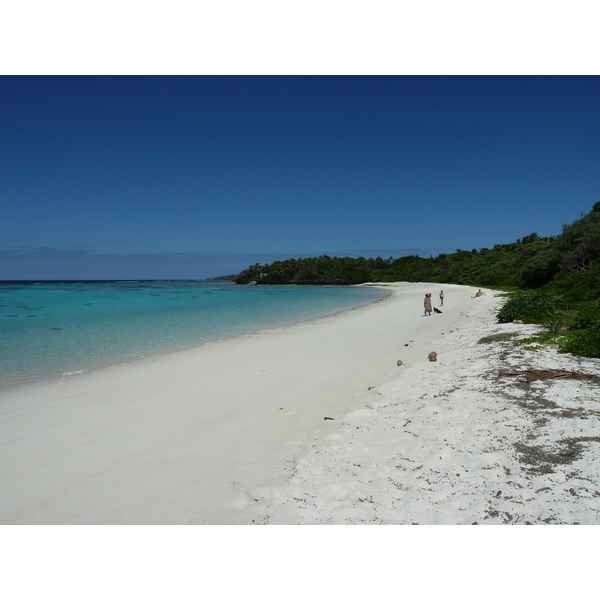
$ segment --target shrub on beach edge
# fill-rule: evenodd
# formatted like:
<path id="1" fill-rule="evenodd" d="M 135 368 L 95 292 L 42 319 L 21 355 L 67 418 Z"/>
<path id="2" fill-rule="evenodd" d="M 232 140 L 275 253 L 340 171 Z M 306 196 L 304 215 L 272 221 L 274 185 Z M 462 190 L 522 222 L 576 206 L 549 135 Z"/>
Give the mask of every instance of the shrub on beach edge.
<path id="1" fill-rule="evenodd" d="M 507 301 L 497 314 L 498 322 L 505 323 L 520 320 L 527 324 L 542 324 L 547 322 L 558 315 L 560 311 L 560 306 L 558 301 L 548 296 L 538 293 L 524 293 L 513 297 Z"/>
<path id="2" fill-rule="evenodd" d="M 561 353 L 570 353 L 577 356 L 596 358 L 600 358 L 600 323 L 591 327 L 577 331 L 570 335 L 558 351 Z"/>

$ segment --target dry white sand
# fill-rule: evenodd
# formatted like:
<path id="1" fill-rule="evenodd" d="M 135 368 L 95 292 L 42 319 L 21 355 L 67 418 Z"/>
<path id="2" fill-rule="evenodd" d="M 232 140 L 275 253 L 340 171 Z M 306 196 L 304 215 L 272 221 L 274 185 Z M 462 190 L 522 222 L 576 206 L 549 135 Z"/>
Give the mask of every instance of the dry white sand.
<path id="1" fill-rule="evenodd" d="M 70 524 L 433 523 L 597 523 L 600 509 L 598 387 L 596 381 L 568 379 L 524 383 L 521 376 L 498 374 L 530 368 L 562 368 L 600 375 L 599 361 L 577 359 L 547 350 L 526 353 L 507 342 L 476 344 L 483 335 L 508 330 L 524 335 L 536 327 L 496 324 L 494 316 L 502 301 L 491 293 L 473 300 L 475 288 L 446 285 L 443 314 L 423 317 L 423 293 L 432 292 L 435 307 L 439 290 L 432 285 L 399 283 L 386 286 L 394 293 L 383 302 L 323 320 L 255 334 L 141 362 L 114 367 L 0 394 L 0 524 Z M 427 361 L 430 351 L 438 352 L 438 362 Z"/>

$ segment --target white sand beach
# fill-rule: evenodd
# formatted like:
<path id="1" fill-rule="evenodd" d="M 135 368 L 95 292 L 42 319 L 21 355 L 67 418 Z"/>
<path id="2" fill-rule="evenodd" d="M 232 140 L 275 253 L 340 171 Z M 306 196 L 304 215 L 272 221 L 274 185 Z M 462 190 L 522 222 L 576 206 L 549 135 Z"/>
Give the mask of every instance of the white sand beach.
<path id="1" fill-rule="evenodd" d="M 423 295 L 428 291 L 439 308 L 437 285 L 397 283 L 383 285 L 393 293 L 383 302 L 317 321 L 258 333 L 189 350 L 0 393 L 0 524 L 514 524 L 537 523 L 596 524 L 600 518 L 600 387 L 597 379 L 557 377 L 526 382 L 524 371 L 558 369 L 600 377 L 600 361 L 556 354 L 553 350 L 526 351 L 508 341 L 477 344 L 482 337 L 507 331 L 524 338 L 538 327 L 496 323 L 495 314 L 503 301 L 488 289 L 482 298 L 472 298 L 477 288 L 444 285 L 445 299 L 442 313 L 423 317 Z M 431 351 L 438 353 L 435 363 L 427 359 Z"/>

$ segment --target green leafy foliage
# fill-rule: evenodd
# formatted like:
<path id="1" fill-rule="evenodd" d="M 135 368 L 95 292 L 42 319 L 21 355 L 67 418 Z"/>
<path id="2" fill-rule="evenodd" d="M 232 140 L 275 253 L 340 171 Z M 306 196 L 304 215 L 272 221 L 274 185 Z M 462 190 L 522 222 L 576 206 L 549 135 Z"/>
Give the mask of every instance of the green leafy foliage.
<path id="1" fill-rule="evenodd" d="M 600 298 L 583 306 L 569 323 L 570 328 L 575 329 L 585 329 L 596 325 L 600 325 Z"/>
<path id="2" fill-rule="evenodd" d="M 564 313 L 560 312 L 557 312 L 548 319 L 544 324 L 547 331 L 552 334 L 558 334 L 566 329 L 566 324 L 567 320 Z"/>
<path id="3" fill-rule="evenodd" d="M 562 279 L 584 271 L 597 259 L 600 258 L 600 212 L 595 209 L 597 202 L 592 212 L 584 216 L 570 225 L 564 225 L 562 234 L 558 237 L 553 251 L 560 256 L 559 264 L 560 268 L 559 275 Z"/>
<path id="4" fill-rule="evenodd" d="M 559 351 L 563 353 L 570 353 L 579 356 L 596 358 L 600 358 L 600 324 L 596 324 L 591 327 L 574 332 L 571 336 L 569 336 Z"/>
<path id="5" fill-rule="evenodd" d="M 559 296 L 568 304 L 575 307 L 583 301 L 589 301 L 600 298 L 600 260 L 596 260 L 584 271 L 570 276 L 566 278 L 557 278 L 543 286 L 540 290 L 550 295 Z"/>
<path id="6" fill-rule="evenodd" d="M 525 293 L 516 296 L 507 301 L 497 314 L 499 321 L 504 323 L 516 320 L 520 320 L 524 323 L 535 324 L 542 324 L 550 321 L 557 317 L 560 313 L 560 305 L 558 301 L 548 296 L 538 293 Z"/>

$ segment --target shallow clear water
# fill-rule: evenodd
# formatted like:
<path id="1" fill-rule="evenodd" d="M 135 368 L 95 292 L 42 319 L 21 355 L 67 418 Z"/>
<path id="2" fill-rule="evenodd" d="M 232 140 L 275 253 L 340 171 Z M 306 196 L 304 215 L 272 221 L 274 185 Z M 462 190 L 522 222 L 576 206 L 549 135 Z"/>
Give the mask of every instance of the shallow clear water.
<path id="1" fill-rule="evenodd" d="M 347 287 L 237 286 L 226 282 L 100 282 L 0 283 L 0 386 L 10 386 L 41 378 L 54 377 L 124 360 L 191 347 L 269 327 L 276 327 L 316 318 L 357 307 L 385 297 L 386 293 L 380 289 Z"/>

